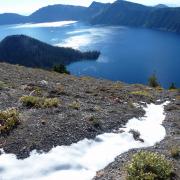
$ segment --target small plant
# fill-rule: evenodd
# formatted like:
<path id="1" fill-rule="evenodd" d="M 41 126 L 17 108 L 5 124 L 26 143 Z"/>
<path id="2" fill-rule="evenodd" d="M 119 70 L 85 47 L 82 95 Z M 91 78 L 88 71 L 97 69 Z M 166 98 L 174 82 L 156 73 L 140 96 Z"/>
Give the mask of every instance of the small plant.
<path id="1" fill-rule="evenodd" d="M 180 157 L 180 148 L 176 146 L 175 146 L 173 147 L 172 147 L 170 151 L 171 155 L 173 158 L 177 158 Z"/>
<path id="2" fill-rule="evenodd" d="M 127 166 L 127 180 L 170 180 L 171 176 L 173 172 L 172 166 L 168 160 L 166 160 L 164 155 L 161 155 L 157 153 L 150 152 L 144 151 L 142 151 L 134 155 L 131 161 Z"/>
<path id="3" fill-rule="evenodd" d="M 34 94 L 37 96 L 42 96 L 42 91 L 40 87 L 36 87 L 34 90 Z"/>
<path id="4" fill-rule="evenodd" d="M 7 84 L 1 81 L 0 82 L 0 90 L 1 90 L 7 87 Z"/>
<path id="5" fill-rule="evenodd" d="M 9 131 L 16 127 L 20 122 L 19 113 L 17 110 L 18 109 L 13 108 L 9 108 L 11 109 L 8 109 L 4 111 L 0 111 L 0 134 L 10 133 L 9 132 Z"/>
<path id="6" fill-rule="evenodd" d="M 157 86 L 156 89 L 158 91 L 163 91 L 164 90 L 163 87 L 159 86 Z"/>
<path id="7" fill-rule="evenodd" d="M 78 110 L 80 109 L 80 103 L 77 101 L 73 101 L 70 105 L 69 103 L 69 107 L 73 109 Z"/>
<path id="8" fill-rule="evenodd" d="M 100 123 L 98 119 L 94 116 L 91 116 L 89 119 L 89 120 L 92 124 L 93 126 L 97 128 L 100 127 Z"/>
<path id="9" fill-rule="evenodd" d="M 80 80 L 85 81 L 89 81 L 93 78 L 86 76 L 82 77 L 80 77 Z"/>
<path id="10" fill-rule="evenodd" d="M 146 91 L 134 91 L 129 94 L 133 95 L 142 96 L 151 97 L 150 93 Z"/>
<path id="11" fill-rule="evenodd" d="M 129 107 L 133 109 L 135 108 L 135 106 L 132 101 L 129 101 L 128 104 Z"/>
<path id="12" fill-rule="evenodd" d="M 123 86 L 121 83 L 117 82 L 118 83 L 114 83 L 112 86 L 112 87 L 114 90 L 118 90 L 122 88 Z"/>
<path id="13" fill-rule="evenodd" d="M 177 89 L 174 83 L 172 83 L 169 88 L 169 90 L 173 90 Z"/>
<path id="14" fill-rule="evenodd" d="M 54 107 L 58 107 L 59 101 L 57 98 L 44 98 L 43 100 L 42 107 L 47 108 Z"/>
<path id="15" fill-rule="evenodd" d="M 149 86 L 155 88 L 161 85 L 159 84 L 156 76 L 155 73 L 153 75 L 149 77 L 148 82 Z"/>
<path id="16" fill-rule="evenodd" d="M 62 64 L 58 64 L 60 65 L 56 65 L 53 67 L 53 71 L 60 73 L 70 74 L 70 72 L 65 68 L 67 67 Z"/>
<path id="17" fill-rule="evenodd" d="M 24 96 L 20 98 L 20 103 L 21 101 L 23 105 L 27 107 L 45 108 L 56 107 L 58 106 L 59 102 L 60 101 L 56 98 L 46 98 L 42 97 L 30 96 Z"/>

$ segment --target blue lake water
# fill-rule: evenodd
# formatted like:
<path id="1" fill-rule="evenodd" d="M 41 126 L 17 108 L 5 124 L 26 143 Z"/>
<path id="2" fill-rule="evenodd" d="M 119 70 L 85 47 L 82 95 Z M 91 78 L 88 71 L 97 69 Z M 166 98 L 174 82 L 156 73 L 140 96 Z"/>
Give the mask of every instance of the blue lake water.
<path id="1" fill-rule="evenodd" d="M 180 88 L 180 36 L 174 33 L 164 32 L 153 30 L 124 27 L 102 26 L 92 26 L 84 23 L 76 22 L 77 23 L 67 24 L 63 26 L 57 26 L 53 24 L 39 25 L 26 25 L 18 26 L 20 25 L 8 26 L 0 26 L 0 40 L 2 40 L 5 36 L 15 34 L 23 34 L 28 35 L 53 45 L 72 47 L 85 51 L 86 50 L 101 50 L 101 55 L 97 61 L 84 61 L 73 63 L 67 67 L 72 74 L 80 76 L 85 75 L 117 81 L 123 81 L 129 83 L 142 83 L 146 84 L 149 76 L 156 72 L 159 81 L 164 87 L 168 87 L 170 83 L 174 82 Z"/>

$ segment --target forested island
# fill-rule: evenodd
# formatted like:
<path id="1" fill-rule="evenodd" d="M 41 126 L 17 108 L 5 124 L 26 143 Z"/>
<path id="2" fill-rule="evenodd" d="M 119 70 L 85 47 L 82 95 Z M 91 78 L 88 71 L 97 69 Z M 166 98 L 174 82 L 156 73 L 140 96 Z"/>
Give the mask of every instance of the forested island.
<path id="1" fill-rule="evenodd" d="M 13 35 L 7 37 L 0 42 L 0 61 L 2 62 L 6 62 L 14 64 L 18 64 L 23 65 L 29 67 L 33 67 L 44 68 L 48 69 L 53 67 L 53 66 L 61 64 L 64 65 L 69 65 L 70 63 L 82 60 L 95 60 L 99 57 L 100 53 L 99 51 L 93 51 L 81 52 L 81 51 L 70 48 L 60 47 L 53 46 L 30 37 L 23 35 Z"/>

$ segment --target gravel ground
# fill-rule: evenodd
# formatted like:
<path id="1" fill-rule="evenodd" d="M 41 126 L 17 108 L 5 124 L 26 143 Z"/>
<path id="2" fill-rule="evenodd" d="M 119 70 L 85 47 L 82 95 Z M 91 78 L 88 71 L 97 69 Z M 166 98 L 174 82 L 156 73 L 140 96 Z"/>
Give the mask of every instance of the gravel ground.
<path id="1" fill-rule="evenodd" d="M 166 118 L 163 124 L 166 129 L 167 135 L 164 140 L 152 147 L 143 149 L 148 151 L 157 152 L 166 156 L 166 158 L 170 160 L 172 163 L 174 167 L 175 177 L 174 175 L 173 179 L 178 180 L 180 180 L 180 157 L 174 158 L 172 157 L 171 153 L 171 149 L 174 147 L 179 147 L 180 150 L 180 100 L 176 99 L 178 100 L 172 100 L 172 101 L 165 109 L 166 114 Z M 114 162 L 110 164 L 104 169 L 98 172 L 97 171 L 97 176 L 92 180 L 125 180 L 126 178 L 126 168 L 125 168 L 127 164 L 131 159 L 134 154 L 142 150 L 142 149 L 133 149 L 128 152 L 122 154 L 116 158 Z"/>
<path id="2" fill-rule="evenodd" d="M 179 128 L 180 124 L 179 117 L 179 96 L 178 91 L 170 91 L 159 89 L 153 89 L 144 85 L 134 84 L 131 85 L 120 82 L 115 82 L 99 79 L 95 79 L 88 77 L 76 77 L 69 75 L 65 75 L 39 69 L 33 69 L 15 65 L 11 65 L 4 63 L 0 63 L 0 110 L 5 110 L 12 107 L 17 108 L 20 113 L 20 119 L 21 123 L 8 134 L 0 134 L 0 148 L 3 148 L 6 153 L 12 153 L 22 159 L 28 157 L 30 152 L 34 149 L 47 152 L 55 146 L 64 145 L 69 145 L 85 138 L 93 138 L 97 135 L 106 132 L 111 132 L 118 129 L 127 123 L 128 120 L 134 117 L 142 117 L 144 114 L 143 108 L 135 106 L 135 103 L 141 104 L 148 103 L 160 103 L 169 100 L 173 103 L 166 108 L 167 114 L 165 124 L 168 134 L 165 140 L 148 150 L 158 151 L 164 154 L 170 158 L 169 149 L 172 145 L 179 144 Z M 125 177 L 124 164 L 130 159 L 132 154 L 138 150 L 133 150 L 116 158 L 114 162 L 98 173 L 95 179 L 99 180 L 106 179 L 122 179 Z M 57 97 L 60 102 L 58 107 L 46 108 L 25 108 L 19 100 L 22 96 L 31 94 L 41 97 L 52 98 Z M 173 160 L 178 173 L 179 169 L 179 160 Z M 78 105 L 78 108 L 73 108 L 72 104 Z"/>

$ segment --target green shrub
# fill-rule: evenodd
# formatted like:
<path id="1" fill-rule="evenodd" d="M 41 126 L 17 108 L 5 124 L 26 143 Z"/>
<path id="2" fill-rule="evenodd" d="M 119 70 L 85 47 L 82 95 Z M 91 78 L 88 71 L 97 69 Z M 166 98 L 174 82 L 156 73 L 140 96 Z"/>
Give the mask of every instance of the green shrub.
<path id="1" fill-rule="evenodd" d="M 80 103 L 77 101 L 73 101 L 73 102 L 69 104 L 69 107 L 73 109 L 79 110 L 80 108 Z"/>
<path id="2" fill-rule="evenodd" d="M 141 151 L 133 156 L 132 160 L 128 166 L 127 167 L 127 180 L 170 180 L 173 170 L 172 171 L 172 166 L 169 161 L 166 160 L 164 156 L 157 153 L 149 152 L 145 151 Z"/>
<path id="3" fill-rule="evenodd" d="M 149 86 L 155 88 L 161 85 L 159 84 L 157 78 L 155 74 L 153 74 L 153 75 L 149 77 L 148 82 Z"/>
<path id="4" fill-rule="evenodd" d="M 35 87 L 34 91 L 34 95 L 38 96 L 42 96 L 42 89 L 39 87 Z"/>
<path id="5" fill-rule="evenodd" d="M 174 158 L 178 158 L 180 155 L 180 148 L 176 146 L 175 146 L 171 148 L 170 152 L 172 157 Z"/>
<path id="6" fill-rule="evenodd" d="M 46 98 L 42 97 L 30 96 L 24 96 L 20 98 L 20 103 L 21 101 L 23 105 L 29 107 L 44 108 L 57 107 L 59 103 L 59 100 L 56 98 Z"/>
<path id="7" fill-rule="evenodd" d="M 172 90 L 177 89 L 174 83 L 172 83 L 169 88 L 169 90 Z"/>
<path id="8" fill-rule="evenodd" d="M 146 91 L 134 91 L 129 94 L 133 95 L 142 96 L 151 97 L 150 93 Z"/>
<path id="9" fill-rule="evenodd" d="M 42 107 L 48 108 L 51 107 L 57 107 L 59 103 L 59 100 L 56 98 L 44 98 L 43 102 Z"/>
<path id="10" fill-rule="evenodd" d="M 19 113 L 15 108 L 11 108 L 9 109 L 8 109 L 4 111 L 0 111 L 0 134 L 2 134 L 7 133 L 14 128 L 20 123 Z"/>
<path id="11" fill-rule="evenodd" d="M 70 74 L 70 72 L 65 68 L 67 67 L 61 64 L 58 65 L 56 65 L 53 67 L 53 71 L 60 73 Z"/>
<path id="12" fill-rule="evenodd" d="M 7 84 L 1 81 L 0 82 L 0 90 L 6 88 L 7 86 Z"/>

